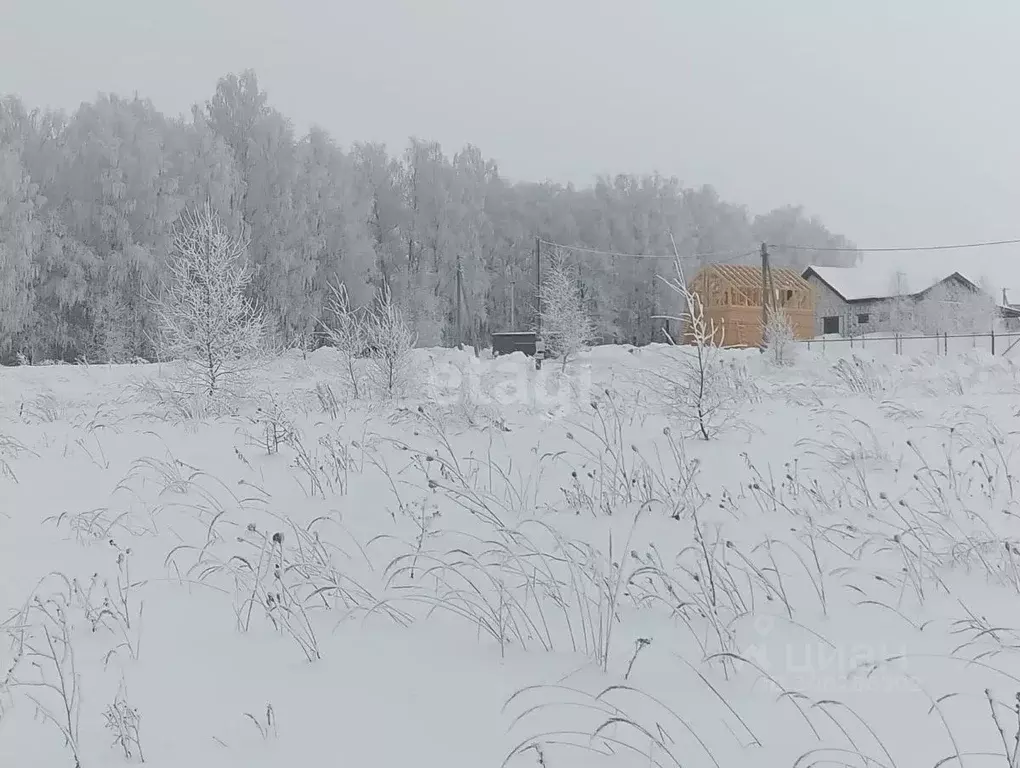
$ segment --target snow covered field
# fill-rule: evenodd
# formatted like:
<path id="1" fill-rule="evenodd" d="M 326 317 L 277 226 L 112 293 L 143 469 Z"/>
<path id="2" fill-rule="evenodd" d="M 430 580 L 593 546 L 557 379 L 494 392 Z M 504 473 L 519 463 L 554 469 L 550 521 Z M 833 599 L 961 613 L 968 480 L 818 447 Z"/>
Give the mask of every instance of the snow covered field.
<path id="1" fill-rule="evenodd" d="M 328 349 L 275 361 L 233 415 L 187 420 L 153 400 L 151 382 L 167 375 L 159 366 L 24 367 L 0 370 L 0 622 L 0 766 L 52 768 L 122 765 L 217 768 L 296 765 L 476 768 L 483 766 L 761 766 L 1017 766 L 1020 677 L 1020 497 L 1017 421 L 1020 369 L 981 350 L 924 359 L 858 350 L 837 360 L 800 348 L 795 366 L 773 369 L 756 351 L 730 353 L 737 382 L 726 428 L 706 443 L 668 418 L 669 347 L 597 348 L 560 373 L 554 364 L 537 374 L 522 356 L 477 361 L 462 351 L 419 350 L 419 397 L 389 404 L 354 402 L 341 394 L 339 363 Z"/>

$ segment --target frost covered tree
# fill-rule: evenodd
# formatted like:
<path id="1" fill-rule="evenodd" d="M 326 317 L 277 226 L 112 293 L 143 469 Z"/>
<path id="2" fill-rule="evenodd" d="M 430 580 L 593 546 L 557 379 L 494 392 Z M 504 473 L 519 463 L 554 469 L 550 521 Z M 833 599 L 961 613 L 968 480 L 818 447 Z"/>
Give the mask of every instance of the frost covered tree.
<path id="1" fill-rule="evenodd" d="M 802 246 L 776 250 L 776 268 L 810 258 L 811 263 L 850 265 L 854 253 L 826 249 L 849 244 L 797 207 L 785 207 L 756 218 L 709 187 L 687 188 L 676 178 L 636 173 L 597 178 L 591 185 L 513 182 L 502 177 L 496 164 L 471 144 L 450 152 L 434 142 L 413 140 L 395 153 L 380 144 L 357 144 L 345 152 L 324 130 L 299 131 L 272 104 L 253 71 L 220 78 L 209 98 L 194 106 L 186 119 L 163 115 L 145 98 L 100 96 L 69 113 L 28 109 L 15 98 L 0 98 L 0 196 L 7 208 L 0 214 L 0 239 L 5 245 L 0 290 L 5 298 L 4 339 L 38 358 L 126 360 L 149 355 L 156 322 L 150 305 L 140 299 L 163 281 L 173 227 L 182 210 L 209 201 L 228 231 L 245 234 L 254 275 L 247 293 L 263 308 L 276 339 L 289 344 L 315 342 L 333 283 L 344 282 L 355 305 L 365 305 L 381 286 L 388 286 L 402 315 L 426 345 L 463 342 L 470 319 L 471 337 L 537 319 L 532 246 L 535 234 L 566 245 L 620 253 L 672 255 L 668 231 L 678 232 L 677 249 L 688 264 L 712 261 L 705 252 L 750 253 L 759 241 Z M 583 291 L 597 326 L 604 335 L 638 343 L 656 340 L 659 330 L 653 319 L 672 298 L 660 278 L 662 260 L 586 258 Z M 454 283 L 459 283 L 461 302 L 458 314 Z"/>
<path id="2" fill-rule="evenodd" d="M 408 393 L 415 379 L 413 352 L 417 342 L 417 334 L 394 301 L 388 288 L 384 287 L 378 293 L 367 321 L 367 340 L 370 359 L 370 371 L 376 390 L 386 398 L 392 398 Z"/>
<path id="3" fill-rule="evenodd" d="M 368 318 L 362 310 L 352 307 L 345 283 L 330 286 L 327 307 L 328 318 L 323 321 L 324 331 L 329 342 L 340 358 L 350 386 L 352 395 L 356 399 L 361 397 L 362 389 L 360 385 L 361 378 L 356 361 L 366 353 L 369 342 L 369 331 Z"/>
<path id="4" fill-rule="evenodd" d="M 778 366 L 792 365 L 795 352 L 796 336 L 793 322 L 784 307 L 776 307 L 769 311 L 763 332 L 764 349 L 770 362 Z"/>
<path id="5" fill-rule="evenodd" d="M 569 359 L 593 344 L 598 338 L 597 330 L 583 299 L 577 282 L 562 254 L 555 253 L 544 280 L 541 301 L 542 336 L 550 352 L 561 357 L 562 368 L 565 369 Z"/>
<path id="6" fill-rule="evenodd" d="M 914 300 L 909 294 L 909 288 L 907 274 L 901 270 L 896 270 L 890 278 L 889 290 L 890 300 L 890 326 L 896 333 L 906 333 L 914 330 Z"/>
<path id="7" fill-rule="evenodd" d="M 150 299 L 159 327 L 157 343 L 163 358 L 183 361 L 188 382 L 204 393 L 212 396 L 239 383 L 265 350 L 267 324 L 264 315 L 245 295 L 252 281 L 252 273 L 247 263 L 247 241 L 230 234 L 210 205 L 206 204 L 203 208 L 183 214 L 173 234 L 172 251 L 167 264 L 167 274 L 159 294 Z"/>
<path id="8" fill-rule="evenodd" d="M 830 233 L 817 217 L 807 215 L 803 207 L 786 205 L 775 209 L 766 214 L 756 216 L 752 223 L 753 239 L 758 242 L 766 242 L 774 245 L 777 254 L 781 254 L 785 264 L 800 271 L 810 265 L 825 266 L 852 266 L 857 259 L 852 243 L 844 237 Z M 783 246 L 789 244 L 797 245 L 797 249 L 787 250 Z M 846 249 L 841 251 L 832 249 Z"/>
<path id="9" fill-rule="evenodd" d="M 727 360 L 723 350 L 724 330 L 705 314 L 701 297 L 687 285 L 682 258 L 678 254 L 674 264 L 675 274 L 671 279 L 661 278 L 678 298 L 682 306 L 681 316 L 662 318 L 680 321 L 683 331 L 683 343 L 679 344 L 667 334 L 667 340 L 673 345 L 666 365 L 654 375 L 659 382 L 656 388 L 674 420 L 678 421 L 684 430 L 706 441 L 711 439 L 731 422 L 741 395 L 740 383 L 744 378 L 738 368 Z"/>
<path id="10" fill-rule="evenodd" d="M 912 310 L 913 324 L 918 331 L 928 334 L 939 333 L 957 334 L 988 333 L 996 324 L 995 302 L 992 296 L 978 287 L 953 281 L 944 281 L 933 286 L 918 296 Z"/>
<path id="11" fill-rule="evenodd" d="M 29 323 L 33 304 L 32 285 L 33 262 L 38 248 L 41 231 L 35 216 L 35 189 L 20 163 L 17 154 L 11 150 L 0 148 L 0 358 L 7 353 Z"/>
<path id="12" fill-rule="evenodd" d="M 91 322 L 82 355 L 106 361 L 121 361 L 152 354 L 146 345 L 155 321 L 143 297 L 160 281 L 173 225 L 182 210 L 175 174 L 168 172 L 168 152 L 163 137 L 171 130 L 166 119 L 145 99 L 101 96 L 92 104 L 82 104 L 67 125 L 62 137 L 66 152 L 54 174 L 54 190 L 43 190 L 44 197 L 56 196 L 54 204 L 75 209 L 73 215 L 62 217 L 67 238 L 83 245 L 90 257 L 89 282 L 83 305 Z M 72 195 L 75 203 L 62 203 L 63 196 Z"/>

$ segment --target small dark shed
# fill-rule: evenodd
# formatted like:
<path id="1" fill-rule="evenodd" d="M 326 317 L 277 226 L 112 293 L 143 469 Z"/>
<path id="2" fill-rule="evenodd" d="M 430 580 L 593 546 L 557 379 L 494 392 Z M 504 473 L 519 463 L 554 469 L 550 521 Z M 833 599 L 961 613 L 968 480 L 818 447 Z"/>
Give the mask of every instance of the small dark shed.
<path id="1" fill-rule="evenodd" d="M 514 353 L 519 351 L 530 357 L 535 357 L 537 337 L 536 332 L 503 332 L 492 334 L 492 351 L 495 356 Z"/>

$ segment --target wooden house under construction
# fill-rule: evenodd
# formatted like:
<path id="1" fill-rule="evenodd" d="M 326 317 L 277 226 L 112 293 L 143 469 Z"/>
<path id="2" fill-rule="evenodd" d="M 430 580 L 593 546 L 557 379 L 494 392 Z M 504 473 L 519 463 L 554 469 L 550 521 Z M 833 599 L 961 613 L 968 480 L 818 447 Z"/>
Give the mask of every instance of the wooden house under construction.
<path id="1" fill-rule="evenodd" d="M 689 290 L 698 296 L 702 304 L 705 321 L 716 329 L 716 343 L 728 347 L 760 347 L 763 337 L 762 318 L 763 296 L 762 268 L 755 266 L 723 264 L 714 264 L 703 267 L 690 282 Z M 789 318 L 797 339 L 809 339 L 814 337 L 814 294 L 811 285 L 794 270 L 782 268 L 771 268 L 771 284 L 775 300 L 774 305 L 784 310 Z M 692 342 L 689 326 L 685 331 L 685 342 Z"/>

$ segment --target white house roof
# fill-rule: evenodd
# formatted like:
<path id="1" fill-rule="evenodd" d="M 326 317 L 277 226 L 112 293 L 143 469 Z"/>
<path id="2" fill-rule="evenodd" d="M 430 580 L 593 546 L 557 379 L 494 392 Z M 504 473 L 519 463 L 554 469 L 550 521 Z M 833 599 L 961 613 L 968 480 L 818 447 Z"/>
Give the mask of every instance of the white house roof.
<path id="1" fill-rule="evenodd" d="M 922 266 L 909 271 L 901 269 L 884 269 L 864 265 L 855 267 L 832 267 L 810 266 L 801 275 L 806 278 L 813 273 L 846 301 L 854 302 L 920 294 L 955 274 L 981 290 L 983 281 L 989 283 L 986 289 L 993 292 L 992 298 L 1000 303 L 1001 293 L 990 280 L 974 279 L 972 268 L 964 272 L 952 270 L 934 274 Z"/>
<path id="2" fill-rule="evenodd" d="M 893 275 L 882 271 L 858 267 L 833 267 L 809 266 L 802 275 L 806 278 L 813 273 L 846 301 L 857 301 L 884 298 L 896 295 L 893 285 Z M 904 286 L 904 293 L 909 292 L 910 286 Z"/>
<path id="3" fill-rule="evenodd" d="M 1003 289 L 1007 289 L 1007 301 L 1013 303 L 1020 300 L 1020 248 L 979 248 L 966 251 L 952 251 L 912 253 L 865 253 L 860 268 L 887 276 L 886 280 L 891 284 L 893 274 L 899 271 L 907 276 L 908 290 L 913 293 L 925 289 L 944 277 L 957 271 L 976 284 L 985 287 L 997 301 L 1001 301 Z"/>

